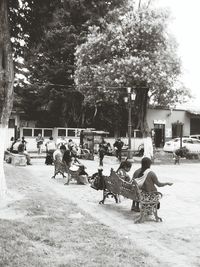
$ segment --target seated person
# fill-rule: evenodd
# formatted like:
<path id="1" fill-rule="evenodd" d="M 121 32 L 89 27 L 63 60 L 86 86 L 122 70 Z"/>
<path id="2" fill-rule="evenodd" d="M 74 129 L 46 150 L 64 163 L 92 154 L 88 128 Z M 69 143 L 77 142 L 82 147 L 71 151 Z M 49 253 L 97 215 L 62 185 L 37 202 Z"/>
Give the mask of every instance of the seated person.
<path id="1" fill-rule="evenodd" d="M 122 179 L 128 182 L 130 182 L 130 180 L 131 180 L 129 175 L 126 173 L 129 172 L 132 166 L 131 162 L 127 161 L 122 161 L 124 162 L 121 162 L 119 167 L 117 171 L 116 172 L 120 177 Z"/>
<path id="2" fill-rule="evenodd" d="M 27 164 L 28 165 L 33 165 L 30 163 L 31 159 L 30 156 L 26 150 L 25 152 L 25 147 L 23 143 L 20 143 L 18 146 L 18 154 L 21 155 L 25 155 L 26 156 Z"/>
<path id="3" fill-rule="evenodd" d="M 79 165 L 79 171 L 78 176 L 77 183 L 80 184 L 84 185 L 88 183 L 88 173 L 84 170 L 86 169 L 84 165 Z"/>
<path id="4" fill-rule="evenodd" d="M 15 140 L 12 144 L 10 150 L 11 153 L 17 154 L 18 152 L 18 147 L 20 143 L 21 145 L 21 143 L 20 139 L 15 139 Z"/>
<path id="5" fill-rule="evenodd" d="M 13 145 L 15 142 L 15 141 L 14 137 L 11 137 L 8 148 L 7 147 L 7 151 L 8 151 L 12 152 L 13 146 Z"/>
<path id="6" fill-rule="evenodd" d="M 157 190 L 156 186 L 161 187 L 168 185 L 170 186 L 174 183 L 164 182 L 160 182 L 157 177 L 155 173 L 150 169 L 150 167 L 152 163 L 150 158 L 146 157 L 144 157 L 141 162 L 141 168 L 137 169 L 134 173 L 132 178 L 136 180 L 137 183 L 137 178 L 142 178 L 143 176 L 143 180 L 142 182 L 139 186 L 140 189 L 145 192 L 153 192 L 157 191 Z M 139 208 L 139 202 L 133 201 L 131 210 L 133 210 L 137 212 L 140 211 Z"/>

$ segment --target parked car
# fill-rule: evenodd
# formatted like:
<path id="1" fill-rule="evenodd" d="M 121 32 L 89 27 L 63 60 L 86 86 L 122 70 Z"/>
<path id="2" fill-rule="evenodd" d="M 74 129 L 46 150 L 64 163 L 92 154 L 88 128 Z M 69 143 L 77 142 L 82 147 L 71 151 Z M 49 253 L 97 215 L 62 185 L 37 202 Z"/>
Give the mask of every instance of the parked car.
<path id="1" fill-rule="evenodd" d="M 200 153 L 200 140 L 198 140 L 194 138 L 184 138 L 186 137 L 182 138 L 182 147 L 186 147 L 188 149 L 190 153 Z M 180 138 L 175 138 L 165 143 L 163 150 L 166 152 L 174 152 L 178 149 L 180 148 Z"/>
<path id="2" fill-rule="evenodd" d="M 200 134 L 195 134 L 197 135 L 191 135 L 188 137 L 193 138 L 200 140 Z"/>

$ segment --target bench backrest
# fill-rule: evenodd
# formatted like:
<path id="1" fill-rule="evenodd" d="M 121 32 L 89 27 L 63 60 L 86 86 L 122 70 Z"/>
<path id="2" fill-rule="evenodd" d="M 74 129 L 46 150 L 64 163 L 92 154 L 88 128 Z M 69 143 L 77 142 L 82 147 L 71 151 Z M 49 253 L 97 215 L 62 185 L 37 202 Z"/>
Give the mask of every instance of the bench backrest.
<path id="1" fill-rule="evenodd" d="M 112 169 L 111 170 L 110 176 L 105 177 L 105 187 L 110 191 L 115 194 L 118 194 L 130 199 L 137 201 L 139 201 L 140 197 L 140 191 L 136 182 L 131 183 L 127 182 L 120 178 L 118 174 Z"/>

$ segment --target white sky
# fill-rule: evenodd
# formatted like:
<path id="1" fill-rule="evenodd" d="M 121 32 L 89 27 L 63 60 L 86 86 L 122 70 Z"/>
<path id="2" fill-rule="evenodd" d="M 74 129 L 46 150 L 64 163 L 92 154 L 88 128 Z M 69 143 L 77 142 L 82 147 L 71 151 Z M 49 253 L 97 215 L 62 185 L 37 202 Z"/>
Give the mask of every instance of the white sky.
<path id="1" fill-rule="evenodd" d="M 184 72 L 182 80 L 186 86 L 191 90 L 194 100 L 192 101 L 193 105 L 200 107 L 200 52 L 200 33 L 199 29 L 200 25 L 200 0 L 156 0 L 155 3 L 165 7 L 169 7 L 171 11 L 173 19 L 171 23 L 170 28 L 177 41 L 179 45 L 178 52 L 181 58 Z"/>

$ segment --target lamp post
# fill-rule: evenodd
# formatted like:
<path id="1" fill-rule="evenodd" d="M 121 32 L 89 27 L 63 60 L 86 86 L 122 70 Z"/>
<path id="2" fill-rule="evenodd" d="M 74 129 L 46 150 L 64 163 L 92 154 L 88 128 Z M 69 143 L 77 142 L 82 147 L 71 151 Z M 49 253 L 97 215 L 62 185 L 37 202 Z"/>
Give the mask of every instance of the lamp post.
<path id="1" fill-rule="evenodd" d="M 131 144 L 132 128 L 132 120 L 131 115 L 132 107 L 132 103 L 135 99 L 135 95 L 136 96 L 134 92 L 133 93 L 131 87 L 127 87 L 127 96 L 125 97 L 124 98 L 125 103 L 129 104 L 128 105 L 128 159 L 131 159 L 132 158 L 131 151 Z"/>

